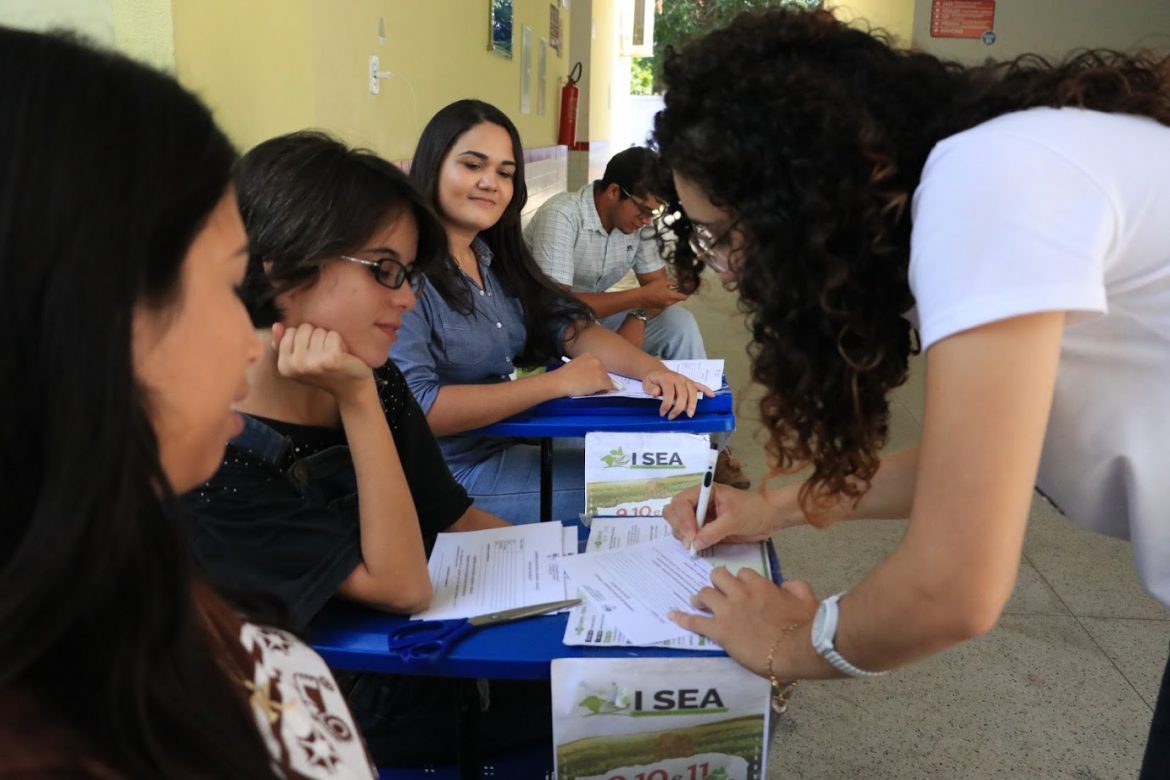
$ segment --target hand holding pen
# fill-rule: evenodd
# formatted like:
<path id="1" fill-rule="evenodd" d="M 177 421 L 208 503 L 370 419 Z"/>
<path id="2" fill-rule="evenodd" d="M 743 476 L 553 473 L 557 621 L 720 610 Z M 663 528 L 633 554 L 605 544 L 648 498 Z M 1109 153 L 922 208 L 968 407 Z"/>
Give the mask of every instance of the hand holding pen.
<path id="1" fill-rule="evenodd" d="M 721 542 L 739 543 L 765 540 L 784 527 L 797 523 L 786 522 L 784 510 L 774 507 L 759 491 L 738 489 L 714 482 L 711 487 L 707 510 L 700 515 L 698 505 L 701 486 L 694 486 L 677 494 L 663 510 L 663 517 L 670 524 L 672 533 L 684 546 L 700 551 Z M 700 532 L 699 515 L 704 517 Z"/>
<path id="2" fill-rule="evenodd" d="M 614 384 L 601 360 L 594 355 L 585 353 L 572 358 L 562 357 L 563 366 L 548 374 L 558 382 L 562 396 L 583 396 L 614 389 Z"/>

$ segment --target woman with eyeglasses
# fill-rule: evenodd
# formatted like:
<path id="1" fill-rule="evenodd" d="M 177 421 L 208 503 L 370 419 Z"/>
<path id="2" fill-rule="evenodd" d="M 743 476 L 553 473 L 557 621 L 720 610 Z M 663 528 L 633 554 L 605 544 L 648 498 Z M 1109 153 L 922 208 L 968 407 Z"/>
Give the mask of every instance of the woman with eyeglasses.
<path id="1" fill-rule="evenodd" d="M 240 294 L 263 341 L 263 352 L 248 373 L 252 390 L 236 407 L 244 416 L 244 430 L 231 440 L 217 474 L 186 496 L 196 557 L 214 584 L 229 592 L 265 597 L 295 628 L 303 628 L 335 596 L 405 615 L 423 610 L 432 597 L 426 557 L 437 533 L 503 526 L 507 523 L 475 506 L 448 469 L 424 415 L 388 354 L 406 313 L 413 308 L 423 272 L 446 255 L 445 233 L 404 173 L 372 153 L 352 149 L 321 133 L 301 132 L 270 139 L 243 156 L 236 172 L 239 202 L 249 240 L 249 261 Z M 377 764 L 403 767 L 450 764 L 460 708 L 481 710 L 473 683 L 447 679 L 345 673 L 338 676 Z M 498 713 L 508 692 L 499 691 L 493 709 L 480 718 Z"/>
<path id="2" fill-rule="evenodd" d="M 2 418 L 0 488 L 0 778 L 374 778 L 374 771 L 332 675 L 319 657 L 295 636 L 228 606 L 193 566 L 177 495 L 205 481 L 223 457 L 225 440 L 241 431 L 241 417 L 231 408 L 248 390 L 245 371 L 262 349 L 236 291 L 245 273 L 247 240 L 231 183 L 236 154 L 206 108 L 171 79 L 115 54 L 92 50 L 70 40 L 0 28 L 0 288 L 4 296 L 0 368 L 9 407 Z"/>
<path id="3" fill-rule="evenodd" d="M 892 47 L 885 38 L 848 27 L 828 13 L 783 10 L 742 17 L 667 59 L 665 109 L 656 119 L 655 138 L 673 174 L 691 229 L 675 258 L 682 282 L 692 287 L 704 264 L 737 289 L 751 321 L 754 376 L 767 390 L 761 405 L 776 469 L 812 466 L 805 484 L 754 496 L 717 486 L 706 526 L 696 531 L 693 494 L 683 495 L 666 511 L 678 537 L 704 548 L 724 538 L 760 538 L 787 526 L 852 518 L 910 518 L 907 532 L 894 552 L 847 592 L 818 601 L 804 582 L 775 587 L 760 577 L 718 570 L 698 599 L 714 616 L 679 616 L 679 623 L 714 638 L 742 663 L 775 681 L 839 676 L 874 677 L 993 628 L 1015 584 L 1034 485 L 1079 525 L 1130 539 L 1139 575 L 1153 596 L 1170 605 L 1170 425 L 1165 389 L 1170 383 L 1170 186 L 1170 60 L 1092 50 L 1055 64 L 1034 57 L 970 68 Z M 904 382 L 917 343 L 925 354 L 925 408 L 919 446 L 885 455 L 890 391 Z M 1156 705 L 1144 777 L 1170 777 L 1170 673 Z"/>
<path id="4" fill-rule="evenodd" d="M 694 414 L 699 392 L 709 392 L 592 320 L 588 308 L 548 279 L 539 269 L 522 237 L 520 215 L 527 199 L 522 148 L 516 127 L 500 110 L 479 100 L 461 100 L 438 111 L 423 131 L 411 164 L 411 176 L 439 217 L 448 238 L 449 254 L 428 268 L 418 307 L 406 315 L 391 354 L 426 414 L 455 476 L 481 506 L 515 523 L 539 519 L 540 448 L 499 438 L 465 434 L 554 398 L 594 393 L 613 388 L 607 371 L 641 379 L 646 392 L 661 398 L 661 415 Z M 584 508 L 583 452 L 578 445 L 554 452 L 553 513 L 557 519 L 576 517 Z M 519 368 L 542 365 L 561 356 L 572 360 L 555 370 L 514 379 Z"/>

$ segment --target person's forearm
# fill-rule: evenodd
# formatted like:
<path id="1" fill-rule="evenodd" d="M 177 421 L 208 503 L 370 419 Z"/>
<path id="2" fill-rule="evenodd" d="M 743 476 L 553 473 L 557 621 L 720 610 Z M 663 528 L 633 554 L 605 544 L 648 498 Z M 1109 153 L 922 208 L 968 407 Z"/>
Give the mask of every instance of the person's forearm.
<path id="1" fill-rule="evenodd" d="M 641 319 L 628 315 L 616 330 L 616 333 L 636 348 L 641 349 L 645 337 L 646 323 Z"/>
<path id="2" fill-rule="evenodd" d="M 503 527 L 512 525 L 505 520 L 472 505 L 457 521 L 445 530 L 449 532 L 461 532 Z"/>
<path id="3" fill-rule="evenodd" d="M 426 417 L 435 436 L 445 436 L 479 428 L 502 420 L 547 400 L 561 396 L 554 371 L 507 382 L 477 385 L 448 385 L 441 387 Z"/>
<path id="4" fill-rule="evenodd" d="M 949 568 L 950 562 L 926 562 L 921 553 L 904 546 L 872 570 L 866 578 L 847 592 L 838 603 L 838 626 L 833 645 L 843 658 L 861 669 L 878 672 L 892 670 L 943 650 L 978 635 L 991 626 L 977 623 L 962 592 L 955 592 L 955 578 L 943 570 Z M 783 637 L 777 647 L 773 671 L 782 679 L 823 679 L 843 676 L 818 654 L 811 643 L 811 620 Z M 759 673 L 767 659 L 758 659 L 753 669 Z M 768 630 L 777 631 L 781 626 L 773 624 Z"/>
<path id="5" fill-rule="evenodd" d="M 572 356 L 589 353 L 598 357 L 609 372 L 641 380 L 651 371 L 665 368 L 660 360 L 635 347 L 619 335 L 596 323 L 589 323 L 580 329 L 576 336 L 567 338 L 565 345 L 566 352 Z"/>
<path id="6" fill-rule="evenodd" d="M 638 287 L 619 291 L 607 292 L 591 292 L 573 291 L 572 294 L 590 307 L 598 318 L 609 316 L 630 309 L 645 307 L 645 294 L 642 287 Z"/>
<path id="7" fill-rule="evenodd" d="M 352 398 L 339 401 L 340 412 L 357 479 L 360 538 L 363 563 L 350 579 L 348 595 L 394 611 L 415 612 L 429 605 L 432 592 L 418 519 L 413 500 L 374 384 L 371 380 Z"/>
<path id="8" fill-rule="evenodd" d="M 981 616 L 989 611 L 983 606 L 977 606 L 969 596 L 977 587 L 978 573 L 970 570 L 962 555 L 948 555 L 946 550 L 917 550 L 904 543 L 842 598 L 835 646 L 845 659 L 864 669 L 880 671 L 902 666 L 979 635 L 993 626 L 1002 604 L 995 610 L 989 621 Z"/>

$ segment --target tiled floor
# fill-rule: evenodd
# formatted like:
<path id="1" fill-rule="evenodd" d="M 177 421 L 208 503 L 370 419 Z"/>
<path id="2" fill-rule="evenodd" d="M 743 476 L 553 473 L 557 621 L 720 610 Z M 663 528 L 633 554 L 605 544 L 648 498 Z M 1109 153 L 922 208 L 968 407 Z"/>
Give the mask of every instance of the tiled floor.
<path id="1" fill-rule="evenodd" d="M 1139 765 L 1151 712 L 1170 642 L 1170 612 L 1140 588 L 1130 560 L 1128 543 L 1082 531 L 1038 497 L 1034 502 L 1017 586 L 998 627 L 985 636 L 879 680 L 804 683 L 779 729 L 769 760 L 769 778 L 1029 778 L 1134 778 Z M 821 596 L 849 587 L 899 541 L 903 522 L 875 521 L 843 524 L 824 531 L 811 528 L 789 529 L 775 538 L 785 576 L 808 580 Z M 729 379 L 738 390 L 739 423 L 733 446 L 754 479 L 765 473 L 754 390 L 748 385 L 747 334 L 733 294 L 707 285 L 685 305 L 698 317 L 711 355 L 726 357 Z M 913 443 L 919 434 L 922 403 L 922 365 L 917 364 L 910 382 L 895 394 L 891 447 Z"/>

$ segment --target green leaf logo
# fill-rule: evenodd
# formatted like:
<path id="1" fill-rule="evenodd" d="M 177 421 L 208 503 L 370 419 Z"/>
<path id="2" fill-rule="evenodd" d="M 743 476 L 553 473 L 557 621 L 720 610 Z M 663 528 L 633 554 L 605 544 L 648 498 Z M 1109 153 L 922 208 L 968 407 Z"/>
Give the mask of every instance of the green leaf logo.
<path id="1" fill-rule="evenodd" d="M 595 689 L 579 702 L 579 706 L 589 711 L 586 716 L 621 714 L 630 707 L 629 698 L 616 684 L 611 686 L 611 690 L 607 692 Z"/>
<path id="2" fill-rule="evenodd" d="M 578 704 L 591 712 L 591 714 L 598 715 L 605 704 L 604 700 L 595 695 L 589 695 Z"/>
<path id="3" fill-rule="evenodd" d="M 626 466 L 629 462 L 629 458 L 624 453 L 623 449 L 620 447 L 610 451 L 610 453 L 601 457 L 602 462 L 604 463 L 606 468 Z"/>

